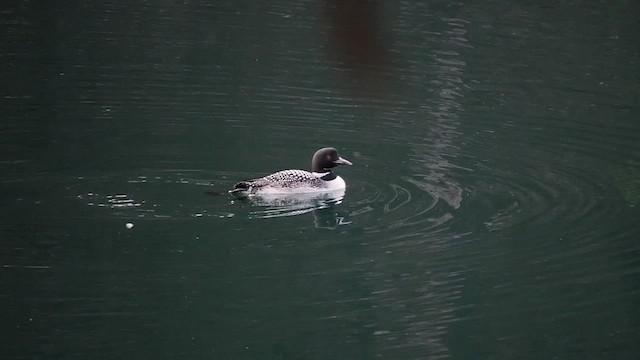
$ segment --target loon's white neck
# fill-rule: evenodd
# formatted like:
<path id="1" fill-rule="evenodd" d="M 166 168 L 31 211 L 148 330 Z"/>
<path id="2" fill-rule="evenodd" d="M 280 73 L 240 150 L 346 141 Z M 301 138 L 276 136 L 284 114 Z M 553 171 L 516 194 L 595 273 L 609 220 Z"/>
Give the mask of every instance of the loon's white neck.
<path id="1" fill-rule="evenodd" d="M 330 171 L 322 173 L 315 172 L 311 174 L 315 175 L 314 176 L 324 181 L 332 181 L 336 179 L 337 177 L 338 176 L 334 173 Z"/>

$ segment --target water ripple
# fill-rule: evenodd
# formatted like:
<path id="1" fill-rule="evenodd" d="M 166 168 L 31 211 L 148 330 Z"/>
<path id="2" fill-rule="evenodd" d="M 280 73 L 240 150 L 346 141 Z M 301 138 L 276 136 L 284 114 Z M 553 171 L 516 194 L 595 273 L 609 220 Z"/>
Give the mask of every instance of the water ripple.
<path id="1" fill-rule="evenodd" d="M 345 204 L 349 209 L 349 218 L 356 223 L 362 223 L 364 233 L 378 233 L 383 232 L 395 239 L 422 235 L 426 235 L 427 231 L 443 224 L 453 218 L 450 206 L 432 192 L 425 191 L 408 178 L 402 178 L 395 182 L 389 183 L 383 186 L 379 186 L 366 182 L 355 182 L 349 188 L 347 200 Z"/>

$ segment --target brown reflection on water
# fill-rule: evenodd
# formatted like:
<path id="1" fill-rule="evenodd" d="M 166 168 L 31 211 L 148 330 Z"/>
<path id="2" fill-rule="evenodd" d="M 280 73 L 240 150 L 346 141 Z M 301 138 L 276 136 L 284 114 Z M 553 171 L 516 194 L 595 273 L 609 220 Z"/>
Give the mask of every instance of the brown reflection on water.
<path id="1" fill-rule="evenodd" d="M 378 98 L 389 94 L 394 82 L 392 75 L 393 71 L 392 50 L 388 40 L 392 31 L 386 26 L 392 17 L 382 10 L 377 1 L 357 0 L 325 0 L 322 5 L 324 18 L 329 29 L 328 33 L 330 46 L 330 50 L 337 61 L 337 68 L 345 72 L 346 76 L 345 80 L 351 83 L 355 97 L 359 96 Z"/>

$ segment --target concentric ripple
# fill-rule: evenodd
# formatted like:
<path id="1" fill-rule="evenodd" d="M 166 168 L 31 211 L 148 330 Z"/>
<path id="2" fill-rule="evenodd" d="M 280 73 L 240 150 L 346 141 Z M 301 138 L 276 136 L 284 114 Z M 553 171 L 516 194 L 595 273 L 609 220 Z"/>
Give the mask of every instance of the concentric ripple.
<path id="1" fill-rule="evenodd" d="M 614 219 L 634 204 L 632 174 L 638 173 L 633 161 L 624 162 L 601 147 L 591 132 L 577 131 L 558 142 L 544 141 L 545 134 L 549 137 L 562 126 L 548 119 L 547 127 L 528 137 L 518 139 L 519 143 L 513 143 L 515 137 L 508 135 L 503 139 L 499 134 L 496 143 L 512 150 L 508 153 L 496 153 L 495 148 L 499 145 L 483 146 L 477 143 L 474 154 L 464 154 L 477 162 L 468 179 L 472 194 L 466 210 L 479 214 L 487 232 L 511 232 L 541 236 L 552 234 L 560 238 L 569 231 L 586 231 L 594 235 L 599 230 L 593 226 L 607 218 Z M 627 135 L 619 134 L 620 148 L 631 144 Z M 482 154 L 486 151 L 494 156 L 492 160 L 485 160 Z M 497 132 L 509 133 L 512 129 L 496 129 Z M 623 154 L 633 155 L 630 151 Z"/>
<path id="2" fill-rule="evenodd" d="M 431 184 L 408 177 L 403 177 L 382 186 L 367 182 L 356 182 L 348 189 L 346 205 L 349 209 L 349 219 L 355 222 L 364 224 L 362 229 L 366 233 L 374 233 L 385 232 L 393 238 L 400 238 L 423 235 L 429 230 L 442 225 L 453 218 L 453 208 L 445 201 L 437 196 L 436 184 Z M 427 191 L 429 187 L 434 191 Z"/>
<path id="3" fill-rule="evenodd" d="M 537 169 L 512 167 L 507 172 L 503 169 L 493 172 L 492 177 L 481 180 L 476 186 L 474 200 L 479 202 L 487 210 L 491 209 L 492 215 L 484 222 L 489 231 L 505 230 L 510 228 L 517 229 L 546 226 L 558 219 L 562 219 L 564 226 L 572 226 L 589 218 L 595 218 L 610 210 L 605 207 L 599 206 L 602 190 L 597 182 L 579 169 L 562 168 L 556 169 Z"/>

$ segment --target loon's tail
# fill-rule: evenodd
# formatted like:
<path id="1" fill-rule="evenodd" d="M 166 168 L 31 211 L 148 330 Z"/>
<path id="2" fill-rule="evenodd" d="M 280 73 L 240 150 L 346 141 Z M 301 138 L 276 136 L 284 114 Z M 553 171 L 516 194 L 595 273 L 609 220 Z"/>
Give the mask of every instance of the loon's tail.
<path id="1" fill-rule="evenodd" d="M 240 197 L 246 197 L 250 191 L 251 185 L 249 182 L 244 181 L 237 183 L 234 185 L 234 189 L 228 191 L 229 194 Z"/>
<path id="2" fill-rule="evenodd" d="M 250 184 L 244 181 L 238 183 L 234 185 L 234 189 L 228 190 L 224 190 L 216 189 L 213 191 L 206 191 L 205 193 L 212 196 L 220 196 L 230 194 L 241 197 L 246 196 L 250 189 Z"/>

